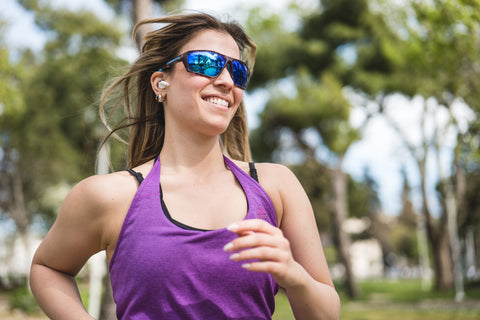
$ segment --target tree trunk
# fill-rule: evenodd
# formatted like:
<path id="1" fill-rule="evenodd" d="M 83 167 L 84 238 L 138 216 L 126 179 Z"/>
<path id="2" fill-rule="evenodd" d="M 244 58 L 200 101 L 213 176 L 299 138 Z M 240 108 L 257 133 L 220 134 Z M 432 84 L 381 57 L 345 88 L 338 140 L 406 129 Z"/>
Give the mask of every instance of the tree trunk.
<path id="1" fill-rule="evenodd" d="M 99 320 L 116 320 L 116 306 L 113 299 L 112 287 L 111 286 L 109 273 L 107 271 L 107 275 L 104 278 L 103 286 L 104 288 L 104 292 L 102 300 L 100 315 Z"/>
<path id="2" fill-rule="evenodd" d="M 342 227 L 348 216 L 347 195 L 347 179 L 345 174 L 342 169 L 343 159 L 344 155 L 340 155 L 336 168 L 331 172 L 335 199 L 333 204 L 334 212 L 334 227 L 337 237 L 337 249 L 340 261 L 342 262 L 345 268 L 345 286 L 349 297 L 354 298 L 358 297 L 358 290 L 354 275 L 353 273 L 350 252 L 351 243 L 349 235 L 344 231 Z"/>
<path id="3" fill-rule="evenodd" d="M 463 300 L 464 296 L 463 273 L 461 263 L 461 246 L 458 234 L 458 225 L 457 221 L 458 211 L 457 200 L 459 195 L 455 193 L 453 183 L 443 166 L 440 159 L 440 142 L 435 143 L 437 159 L 437 165 L 439 169 L 441 185 L 444 192 L 445 202 L 445 213 L 447 217 L 447 229 L 449 238 L 451 257 L 452 270 L 455 289 L 455 300 L 459 301 Z M 454 163 L 456 164 L 456 159 L 454 159 Z"/>
<path id="4" fill-rule="evenodd" d="M 100 305 L 99 310 L 100 315 L 99 320 L 116 320 L 116 306 L 113 297 L 108 268 L 108 264 L 105 268 L 105 272 L 99 272 L 104 274 L 96 277 L 92 269 L 90 280 L 91 286 L 103 288 L 103 294 L 101 295 L 91 296 L 91 298 L 100 298 L 100 301 L 96 301 L 95 304 Z M 107 144 L 104 144 L 100 150 L 97 162 L 97 174 L 107 174 L 109 171 L 109 157 L 110 151 Z M 106 264 L 106 258 L 97 256 L 95 263 L 101 263 Z M 101 280 L 103 275 L 103 281 Z M 96 309 L 95 312 L 99 312 Z"/>
<path id="5" fill-rule="evenodd" d="M 425 220 L 427 235 L 432 251 L 432 259 L 434 264 L 433 266 L 435 278 L 434 283 L 435 290 L 440 291 L 448 290 L 453 288 L 453 279 L 452 264 L 450 252 L 450 247 L 448 235 L 446 228 L 445 228 L 447 220 L 445 214 L 441 217 L 437 226 L 436 227 L 430 212 L 428 203 L 425 183 L 426 179 L 425 174 L 425 170 L 421 168 L 421 188 L 423 207 L 423 213 Z"/>
<path id="6" fill-rule="evenodd" d="M 134 0 L 133 3 L 132 19 L 135 24 L 143 20 L 151 18 L 152 4 L 153 4 L 152 0 Z M 144 39 L 146 34 L 150 31 L 148 25 L 142 25 L 138 30 L 136 36 L 136 42 L 139 49 L 141 49 L 144 44 Z"/>
<path id="7" fill-rule="evenodd" d="M 110 278 L 107 271 L 107 275 L 104 279 L 103 285 L 104 289 L 101 306 L 100 316 L 99 320 L 112 320 L 116 319 L 116 308 L 113 296 L 110 282 Z M 133 0 L 132 21 L 134 25 L 143 20 L 151 18 L 151 14 L 153 5 L 153 0 Z M 135 40 L 136 40 L 137 46 L 140 52 L 144 44 L 145 35 L 150 31 L 148 25 L 143 25 L 138 29 Z"/>
<path id="8" fill-rule="evenodd" d="M 24 189 L 24 184 L 21 171 L 14 153 L 14 149 L 7 144 L 5 144 L 0 148 L 4 155 L 0 159 L 0 191 L 0 212 L 4 213 L 14 222 L 17 235 L 21 242 L 28 257 L 28 262 L 32 257 L 31 255 L 29 226 L 33 215 L 27 209 L 25 204 Z M 25 270 L 21 270 L 26 274 L 26 286 L 30 289 L 29 282 L 30 269 L 28 266 Z"/>
<path id="9" fill-rule="evenodd" d="M 434 262 L 435 282 L 435 289 L 438 291 L 444 291 L 449 290 L 453 288 L 454 279 L 452 270 L 453 270 L 448 234 L 447 232 L 441 232 L 439 236 L 432 249 L 433 258 Z"/>
<path id="10" fill-rule="evenodd" d="M 421 268 L 422 290 L 426 291 L 431 289 L 431 275 L 430 260 L 428 250 L 428 237 L 427 239 L 424 217 L 425 216 L 419 215 L 417 221 L 416 229 L 417 239 L 417 243 L 419 255 L 419 261 Z"/>
<path id="11" fill-rule="evenodd" d="M 437 142 L 427 138 L 427 127 L 426 120 L 429 116 L 427 103 L 424 99 L 424 106 L 421 118 L 421 146 L 417 147 L 410 143 L 407 138 L 407 134 L 401 130 L 396 122 L 386 115 L 385 118 L 403 141 L 410 154 L 415 161 L 420 175 L 420 183 L 423 209 L 422 210 L 427 236 L 432 252 L 435 276 L 435 290 L 445 290 L 453 288 L 453 270 L 452 261 L 450 253 L 450 243 L 446 226 L 448 222 L 448 216 L 446 208 L 439 218 L 438 224 L 433 218 L 430 211 L 426 187 L 426 163 L 431 145 Z M 437 127 L 434 132 L 438 132 Z"/>

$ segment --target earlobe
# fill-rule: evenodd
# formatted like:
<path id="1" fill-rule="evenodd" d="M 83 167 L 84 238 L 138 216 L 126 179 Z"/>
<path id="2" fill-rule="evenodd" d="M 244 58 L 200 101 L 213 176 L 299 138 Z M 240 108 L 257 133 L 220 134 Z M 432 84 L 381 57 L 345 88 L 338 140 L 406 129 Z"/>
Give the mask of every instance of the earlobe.
<path id="1" fill-rule="evenodd" d="M 169 82 L 165 81 L 164 79 L 165 73 L 163 72 L 154 72 L 151 77 L 150 81 L 151 81 L 152 90 L 154 91 L 155 96 L 155 100 L 160 103 L 165 101 L 166 96 L 167 94 L 165 89 L 170 85 Z"/>
<path id="2" fill-rule="evenodd" d="M 155 99 L 157 102 L 161 103 L 165 101 L 166 93 L 164 97 L 161 93 L 158 94 L 156 94 Z"/>

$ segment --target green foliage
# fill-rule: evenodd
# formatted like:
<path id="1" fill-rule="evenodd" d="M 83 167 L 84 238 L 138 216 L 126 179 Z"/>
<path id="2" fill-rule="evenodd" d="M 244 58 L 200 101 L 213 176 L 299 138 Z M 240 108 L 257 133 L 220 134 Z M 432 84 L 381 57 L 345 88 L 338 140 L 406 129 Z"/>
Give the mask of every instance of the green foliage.
<path id="1" fill-rule="evenodd" d="M 116 11 L 118 12 L 122 12 L 126 14 L 128 14 L 131 12 L 132 0 L 103 0 L 107 3 Z M 183 4 L 185 0 L 152 0 L 152 3 L 158 4 L 162 6 L 165 10 L 167 12 L 180 8 Z"/>
<path id="2" fill-rule="evenodd" d="M 407 258 L 411 265 L 417 264 L 419 255 L 418 252 L 418 242 L 415 230 L 404 225 L 400 224 L 393 228 L 390 235 L 393 248 L 395 252 L 402 256 Z"/>
<path id="3" fill-rule="evenodd" d="M 285 291 L 281 290 L 276 294 L 275 299 L 275 311 L 272 317 L 272 320 L 289 320 L 294 319 L 294 316 L 289 303 L 288 298 Z"/>
<path id="4" fill-rule="evenodd" d="M 317 224 L 319 230 L 325 232 L 329 230 L 331 226 L 331 217 L 332 213 L 329 204 L 332 198 L 329 173 L 327 167 L 315 161 L 310 160 L 300 165 L 291 166 L 291 168 L 301 183 L 310 199 L 314 211 Z"/>
<path id="5" fill-rule="evenodd" d="M 25 109 L 25 105 L 23 99 L 21 98 L 19 85 L 18 72 L 19 66 L 12 64 L 9 60 L 9 53 L 8 48 L 0 47 L 0 96 L 1 106 L 0 115 L 2 114 L 10 116 L 15 119 L 21 117 Z"/>
<path id="6" fill-rule="evenodd" d="M 437 292 L 422 289 L 422 284 L 420 279 L 407 279 L 393 280 L 383 279 L 381 280 L 365 280 L 359 282 L 361 294 L 359 301 L 352 301 L 345 296 L 342 284 L 336 284 L 336 288 L 340 293 L 342 304 L 341 315 L 341 319 L 353 320 L 390 319 L 398 320 L 407 319 L 417 320 L 428 319 L 440 319 L 444 320 L 457 319 L 477 319 L 480 314 L 477 303 L 480 292 L 477 288 L 466 289 L 467 300 L 459 303 L 454 300 L 455 293 L 453 291 L 447 292 Z"/>
<path id="7" fill-rule="evenodd" d="M 99 20 L 93 13 L 84 11 L 74 12 L 53 9 L 39 6 L 35 0 L 24 4 L 36 10 L 36 22 L 52 36 L 40 54 L 34 57 L 30 52 L 25 52 L 15 69 L 19 72 L 10 71 L 9 82 L 18 85 L 9 87 L 16 89 L 13 99 L 5 99 L 4 103 L 6 112 L 0 114 L 0 125 L 2 129 L 2 145 L 8 142 L 8 147 L 18 153 L 17 166 L 22 169 L 16 173 L 21 176 L 26 207 L 31 217 L 38 212 L 52 216 L 58 208 L 45 207 L 41 196 L 49 186 L 64 183 L 71 184 L 94 173 L 96 154 L 103 128 L 98 115 L 98 103 L 102 87 L 107 79 L 112 76 L 113 69 L 126 64 L 114 54 L 120 45 L 121 33 L 115 24 Z"/>
<path id="8" fill-rule="evenodd" d="M 377 193 L 376 184 L 369 174 L 367 169 L 363 181 L 357 181 L 350 177 L 348 183 L 348 206 L 349 212 L 351 217 L 355 217 L 359 218 L 366 217 L 370 217 L 376 214 L 380 211 L 380 201 Z"/>
<path id="9" fill-rule="evenodd" d="M 361 291 L 361 295 L 360 300 L 365 301 L 376 299 L 381 299 L 384 303 L 391 302 L 401 302 L 405 303 L 412 302 L 417 302 L 436 299 L 448 299 L 454 303 L 455 292 L 453 290 L 440 292 L 436 292 L 432 290 L 426 290 L 422 287 L 422 283 L 421 279 L 400 279 L 396 280 L 384 279 L 379 279 L 377 280 L 367 280 L 359 282 L 359 286 Z M 480 296 L 480 288 L 466 288 L 466 298 L 478 299 Z M 348 298 L 343 295 L 342 284 L 335 284 L 340 293 L 343 301 L 348 301 Z"/>
<path id="10" fill-rule="evenodd" d="M 0 20 L 0 115 L 8 115 L 14 118 L 21 117 L 24 111 L 25 105 L 20 93 L 21 81 L 20 79 L 22 70 L 20 64 L 16 64 L 10 61 L 10 53 L 7 46 L 4 44 L 3 35 L 6 25 L 7 24 Z"/>
<path id="11" fill-rule="evenodd" d="M 478 49 L 480 42 L 480 21 L 479 17 L 480 5 L 477 1 L 451 0 L 442 0 L 431 4 L 427 2 L 416 2 L 412 3 L 417 24 L 409 29 L 409 41 L 410 45 L 407 52 L 409 62 L 408 69 L 412 78 L 419 80 L 417 92 L 427 97 L 432 96 L 441 101 L 445 100 L 445 94 L 449 94 L 455 97 L 462 97 L 474 108 L 478 108 L 479 94 L 477 89 L 479 82 L 475 70 L 479 60 Z"/>
<path id="12" fill-rule="evenodd" d="M 368 7 L 366 1 L 322 1 L 322 7 L 319 11 L 303 12 L 297 8 L 296 12 L 303 15 L 298 30 L 287 29 L 280 16 L 265 13 L 264 9 L 256 9 L 250 12 L 247 31 L 253 34 L 258 46 L 258 55 L 253 79 L 257 79 L 256 85 L 262 85 L 266 83 L 270 93 L 270 98 L 260 116 L 261 124 L 252 134 L 252 148 L 255 159 L 279 161 L 275 158 L 278 154 L 289 152 L 299 155 L 300 164 L 291 167 L 306 190 L 314 209 L 320 230 L 325 231 L 331 227 L 332 203 L 335 199 L 331 183 L 331 176 L 328 168 L 332 163 L 318 164 L 317 151 L 327 149 L 332 160 L 342 158 L 352 143 L 360 139 L 360 132 L 349 124 L 351 106 L 350 101 L 344 96 L 343 89 L 347 84 L 349 65 L 341 53 L 341 49 L 355 41 L 362 42 L 368 30 Z M 350 180 L 349 205 L 355 216 L 363 216 L 371 214 L 370 193 L 375 191 L 367 186 Z"/>
<path id="13" fill-rule="evenodd" d="M 253 76 L 249 84 L 249 91 L 264 85 L 273 79 L 278 79 L 284 77 L 294 70 L 288 69 L 292 66 L 291 62 L 299 59 L 299 54 L 302 54 L 302 44 L 297 34 L 287 29 L 283 26 L 281 17 L 275 14 L 271 14 L 262 7 L 258 7 L 250 10 L 245 26 L 246 31 L 257 45 L 256 59 Z"/>
<path id="14" fill-rule="evenodd" d="M 310 199 L 315 215 L 317 224 L 320 231 L 328 233 L 331 229 L 332 221 L 332 213 L 331 203 L 334 197 L 331 186 L 331 175 L 330 170 L 327 166 L 315 161 L 308 159 L 302 164 L 289 166 L 298 178 Z M 359 182 L 349 177 L 348 182 L 348 205 L 350 217 L 369 217 L 373 220 L 378 212 L 380 205 L 373 180 L 369 180 L 367 173 L 364 181 Z"/>
<path id="15" fill-rule="evenodd" d="M 14 290 L 10 293 L 10 298 L 9 302 L 11 310 L 18 310 L 25 314 L 38 314 L 40 311 L 40 309 L 37 302 L 30 291 L 25 287 L 18 288 Z"/>
<path id="16" fill-rule="evenodd" d="M 288 128 L 297 135 L 297 143 L 304 144 L 302 134 L 304 130 L 310 128 L 315 130 L 321 138 L 323 142 L 332 152 L 343 154 L 352 142 L 358 139 L 359 133 L 348 125 L 348 120 L 350 108 L 350 104 L 345 98 L 342 93 L 340 84 L 334 75 L 327 73 L 319 80 L 312 78 L 304 71 L 300 71 L 296 78 L 294 78 L 296 91 L 293 96 L 281 93 L 287 91 L 280 88 L 275 91 L 260 115 L 263 126 L 269 130 L 271 135 L 280 134 L 282 128 Z M 282 86 L 287 89 L 287 85 Z"/>

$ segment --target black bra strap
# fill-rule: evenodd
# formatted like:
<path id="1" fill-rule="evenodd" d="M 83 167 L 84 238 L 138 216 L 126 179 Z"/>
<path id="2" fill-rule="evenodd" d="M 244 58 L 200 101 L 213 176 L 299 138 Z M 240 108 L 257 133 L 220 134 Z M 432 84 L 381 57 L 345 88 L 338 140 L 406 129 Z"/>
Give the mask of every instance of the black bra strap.
<path id="1" fill-rule="evenodd" d="M 140 184 L 142 183 L 144 179 L 142 173 L 138 172 L 135 171 L 131 169 L 127 169 L 127 171 L 135 177 L 139 183 Z"/>
<path id="2" fill-rule="evenodd" d="M 250 172 L 250 176 L 258 182 L 259 182 L 257 173 L 254 162 L 249 162 Z"/>

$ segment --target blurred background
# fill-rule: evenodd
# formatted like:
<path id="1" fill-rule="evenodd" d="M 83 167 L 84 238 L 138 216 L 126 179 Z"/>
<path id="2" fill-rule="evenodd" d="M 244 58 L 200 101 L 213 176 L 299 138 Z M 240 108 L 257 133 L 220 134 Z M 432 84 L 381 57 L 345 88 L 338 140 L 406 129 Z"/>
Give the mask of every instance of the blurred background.
<path id="1" fill-rule="evenodd" d="M 45 319 L 28 290 L 29 265 L 34 251 L 52 224 L 63 199 L 75 183 L 89 175 L 124 169 L 125 146 L 115 142 L 108 144 L 111 168 L 97 160 L 99 144 L 105 131 L 98 115 L 98 104 L 103 85 L 137 57 L 138 51 L 131 36 L 132 26 L 140 20 L 186 9 L 206 11 L 239 21 L 258 46 L 254 75 L 245 96 L 254 160 L 282 163 L 289 166 L 300 179 L 312 202 L 331 273 L 342 299 L 342 319 L 478 319 L 480 314 L 480 127 L 477 118 L 480 108 L 480 1 L 476 0 L 245 0 L 239 1 L 121 0 L 0 0 L 0 319 Z M 77 277 L 83 301 L 92 315 L 99 319 L 114 319 L 105 259 L 102 254 L 93 257 Z M 274 319 L 294 319 L 284 293 L 279 292 Z"/>

